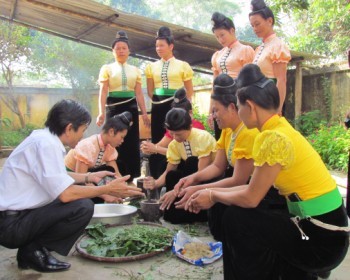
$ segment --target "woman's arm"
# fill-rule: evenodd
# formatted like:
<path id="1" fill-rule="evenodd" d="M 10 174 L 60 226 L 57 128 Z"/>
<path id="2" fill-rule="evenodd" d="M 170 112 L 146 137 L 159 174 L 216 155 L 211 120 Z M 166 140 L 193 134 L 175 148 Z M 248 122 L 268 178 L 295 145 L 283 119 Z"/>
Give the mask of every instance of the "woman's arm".
<path id="1" fill-rule="evenodd" d="M 122 177 L 122 175 L 120 173 L 119 169 L 115 160 L 113 160 L 108 162 L 107 161 L 106 165 L 109 166 L 113 167 L 115 171 L 115 175 L 118 177 Z"/>
<path id="2" fill-rule="evenodd" d="M 265 164 L 260 167 L 255 167 L 253 175 L 249 185 L 241 186 L 230 189 L 223 189 L 226 191 L 221 191 L 217 189 L 211 189 L 201 190 L 192 195 L 186 204 L 185 209 L 197 213 L 202 209 L 208 209 L 217 202 L 219 202 L 228 205 L 234 205 L 246 208 L 253 208 L 257 207 L 275 181 L 282 167 L 278 164 L 271 166 Z"/>
<path id="3" fill-rule="evenodd" d="M 153 97 L 155 87 L 154 84 L 154 80 L 151 78 L 147 78 L 147 91 L 148 95 L 150 98 L 151 100 Z"/>
<path id="4" fill-rule="evenodd" d="M 202 170 L 210 165 L 212 161 L 212 155 L 211 153 L 207 156 L 206 156 L 199 158 L 198 163 L 198 169 L 199 171 Z"/>
<path id="5" fill-rule="evenodd" d="M 193 88 L 192 79 L 191 80 L 185 81 L 184 82 L 184 86 L 186 90 L 186 95 L 188 99 L 188 100 L 192 101 L 193 92 Z"/>
<path id="6" fill-rule="evenodd" d="M 108 93 L 109 83 L 108 81 L 103 81 L 105 82 L 100 82 L 99 99 L 99 114 L 97 117 L 96 124 L 99 126 L 103 125 L 105 118 L 105 113 L 106 113 L 105 109 L 106 101 Z"/>
<path id="7" fill-rule="evenodd" d="M 148 117 L 146 108 L 145 103 L 144 97 L 142 91 L 141 85 L 140 83 L 136 83 L 135 88 L 135 93 L 136 99 L 141 111 L 142 115 L 143 123 L 144 123 L 146 127 L 150 127 L 150 121 Z"/>
<path id="8" fill-rule="evenodd" d="M 280 101 L 279 112 L 282 112 L 282 108 L 285 101 L 286 95 L 286 82 L 287 68 L 287 64 L 285 63 L 273 63 L 273 71 L 275 76 L 277 80 L 277 84 L 276 85 L 278 89 L 280 98 Z"/>

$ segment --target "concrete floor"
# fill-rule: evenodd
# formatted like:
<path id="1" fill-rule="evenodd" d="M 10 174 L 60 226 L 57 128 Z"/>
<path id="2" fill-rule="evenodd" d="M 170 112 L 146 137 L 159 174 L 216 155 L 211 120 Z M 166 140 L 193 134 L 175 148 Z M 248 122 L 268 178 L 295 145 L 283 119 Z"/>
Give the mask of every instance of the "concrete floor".
<path id="1" fill-rule="evenodd" d="M 56 256 L 61 260 L 69 262 L 72 266 L 68 271 L 57 273 L 42 273 L 31 270 L 19 270 L 17 267 L 16 254 L 17 250 L 8 249 L 0 246 L 0 280 L 47 280 L 51 279 L 80 280 L 120 279 L 139 280 L 152 280 L 171 279 L 175 280 L 186 279 L 200 280 L 209 279 L 216 280 L 223 279 L 222 259 L 204 267 L 197 267 L 186 262 L 176 257 L 169 251 L 160 254 L 147 259 L 137 261 L 120 263 L 109 263 L 90 260 L 83 257 L 73 248 L 68 257 Z M 206 242 L 213 241 L 206 226 L 202 224 L 195 225 L 173 226 L 163 221 L 163 225 L 178 230 L 180 229 L 189 232 L 195 231 L 199 236 L 198 238 Z M 350 250 L 340 266 L 333 271 L 329 279 L 334 280 L 346 280 L 350 279 Z M 337 173 L 333 176 L 344 193 L 344 181 L 346 186 L 345 174 Z M 0 172 L 5 159 L 0 158 Z"/>

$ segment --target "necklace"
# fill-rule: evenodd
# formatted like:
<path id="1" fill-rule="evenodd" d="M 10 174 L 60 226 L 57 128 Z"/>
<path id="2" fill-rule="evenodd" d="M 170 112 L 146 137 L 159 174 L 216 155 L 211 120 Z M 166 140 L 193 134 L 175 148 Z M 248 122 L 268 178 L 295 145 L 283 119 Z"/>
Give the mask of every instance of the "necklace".
<path id="1" fill-rule="evenodd" d="M 105 150 L 101 148 L 100 143 L 100 141 L 98 140 L 100 140 L 98 135 L 96 135 L 97 142 L 99 147 L 99 151 L 96 162 L 94 167 L 96 167 L 94 168 L 98 167 L 102 165 L 102 160 L 104 153 Z"/>
<path id="2" fill-rule="evenodd" d="M 230 146 L 229 147 L 228 152 L 228 156 L 227 158 L 229 165 L 233 167 L 232 160 L 231 161 L 233 149 L 235 142 L 235 141 L 241 130 L 245 127 L 243 123 L 241 123 L 239 128 L 238 129 L 236 133 L 233 132 L 231 138 Z"/>

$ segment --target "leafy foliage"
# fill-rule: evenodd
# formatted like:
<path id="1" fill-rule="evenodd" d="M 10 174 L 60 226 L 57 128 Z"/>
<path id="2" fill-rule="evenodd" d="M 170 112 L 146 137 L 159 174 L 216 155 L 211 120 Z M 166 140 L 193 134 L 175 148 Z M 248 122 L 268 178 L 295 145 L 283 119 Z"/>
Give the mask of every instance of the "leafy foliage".
<path id="1" fill-rule="evenodd" d="M 35 126 L 27 123 L 25 127 L 20 129 L 14 130 L 9 127 L 2 128 L 0 129 L 2 138 L 2 145 L 5 146 L 16 146 L 20 144 L 26 137 L 30 135 L 33 130 L 38 128 Z"/>
<path id="2" fill-rule="evenodd" d="M 213 136 L 214 135 L 214 131 L 210 128 L 207 121 L 208 117 L 208 115 L 204 114 L 200 114 L 199 109 L 198 111 L 198 106 L 194 105 L 193 106 L 193 118 L 201 122 L 204 126 L 206 131 L 210 132 Z"/>
<path id="3" fill-rule="evenodd" d="M 100 224 L 87 227 L 87 233 L 91 238 L 86 240 L 86 242 L 82 242 L 81 247 L 86 248 L 87 252 L 95 256 L 106 257 L 120 257 L 133 256 L 158 251 L 162 251 L 166 247 L 170 246 L 173 234 L 169 229 L 155 226 L 139 225 L 135 224 L 131 227 L 105 228 Z"/>
<path id="4" fill-rule="evenodd" d="M 345 130 L 343 126 L 339 125 L 335 125 L 329 126 L 322 124 L 319 129 L 315 132 L 309 135 L 307 138 L 311 144 L 320 155 L 322 159 L 329 169 L 335 170 L 346 171 L 347 169 L 348 159 L 350 144 L 350 130 Z"/>
<path id="5" fill-rule="evenodd" d="M 318 110 L 314 110 L 316 111 L 312 111 L 304 113 L 297 118 L 295 119 L 294 124 L 298 131 L 305 136 L 307 136 L 311 134 L 315 131 L 320 128 L 321 125 L 326 123 L 326 122 L 323 118 L 320 111 Z"/>

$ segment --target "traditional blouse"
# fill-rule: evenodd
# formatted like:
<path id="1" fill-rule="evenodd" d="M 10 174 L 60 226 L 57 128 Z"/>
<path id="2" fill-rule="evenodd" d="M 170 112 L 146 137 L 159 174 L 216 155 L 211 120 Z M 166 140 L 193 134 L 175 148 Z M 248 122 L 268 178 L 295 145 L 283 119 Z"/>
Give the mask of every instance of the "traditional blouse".
<path id="1" fill-rule="evenodd" d="M 193 70 L 187 62 L 179 60 L 173 57 L 168 60 L 161 59 L 157 61 L 147 65 L 145 69 L 145 74 L 146 78 L 153 79 L 155 88 L 178 89 L 184 86 L 184 81 L 190 81 L 193 77 Z"/>
<path id="2" fill-rule="evenodd" d="M 226 128 L 222 130 L 220 138 L 217 143 L 216 148 L 217 150 L 224 149 L 226 154 L 227 159 L 230 165 L 234 167 L 236 160 L 244 158 L 246 159 L 250 159 L 253 157 L 252 154 L 255 137 L 258 135 L 259 131 L 256 129 L 248 129 L 241 123 L 234 131 L 230 128 Z"/>
<path id="3" fill-rule="evenodd" d="M 213 73 L 219 75 L 217 74 L 223 73 L 227 74 L 233 78 L 237 77 L 239 72 L 244 65 L 253 61 L 254 55 L 254 51 L 252 47 L 247 45 L 242 44 L 238 41 L 235 41 L 231 47 L 226 47 L 214 53 L 211 60 Z"/>
<path id="4" fill-rule="evenodd" d="M 77 144 L 75 148 L 69 151 L 65 158 L 65 164 L 70 170 L 75 171 L 77 161 L 80 161 L 88 165 L 89 170 L 91 168 L 97 167 L 111 161 L 115 161 L 118 156 L 117 150 L 110 145 L 104 145 L 100 134 L 96 134 L 82 140 Z"/>
<path id="5" fill-rule="evenodd" d="M 141 83 L 141 71 L 137 67 L 130 65 L 126 63 L 122 64 L 116 61 L 116 62 L 110 64 L 104 65 L 102 67 L 99 74 L 99 82 L 103 82 L 108 81 L 109 87 L 109 92 L 116 91 L 134 91 L 136 83 Z"/>
<path id="6" fill-rule="evenodd" d="M 258 65 L 264 75 L 268 78 L 276 78 L 273 69 L 273 63 L 288 63 L 291 59 L 291 55 L 288 47 L 281 39 L 276 36 L 276 34 L 272 34 L 263 41 L 263 44 L 256 48 L 253 63 Z"/>
<path id="7" fill-rule="evenodd" d="M 212 155 L 215 153 L 215 149 L 216 143 L 215 139 L 209 132 L 195 128 L 192 128 L 189 136 L 185 141 L 180 143 L 175 140 L 172 140 L 169 145 L 167 151 L 167 158 L 168 162 L 175 165 L 180 163 L 181 159 L 186 160 L 190 156 L 194 156 L 200 158 Z"/>
<path id="8" fill-rule="evenodd" d="M 302 200 L 307 200 L 331 191 L 335 189 L 336 184 L 319 155 L 305 138 L 289 124 L 285 118 L 274 114 L 263 126 L 260 134 L 256 137 L 253 149 L 254 166 L 261 166 L 266 163 L 271 166 L 277 164 L 281 164 L 282 168 L 276 179 L 275 184 L 281 195 L 287 196 L 292 193 L 296 192 Z"/>
<path id="9" fill-rule="evenodd" d="M 199 121 L 195 119 L 192 119 L 192 126 L 193 128 L 197 128 L 203 130 L 205 129 L 204 125 Z M 168 130 L 166 130 L 165 137 L 172 139 L 173 139 L 173 138 Z"/>

